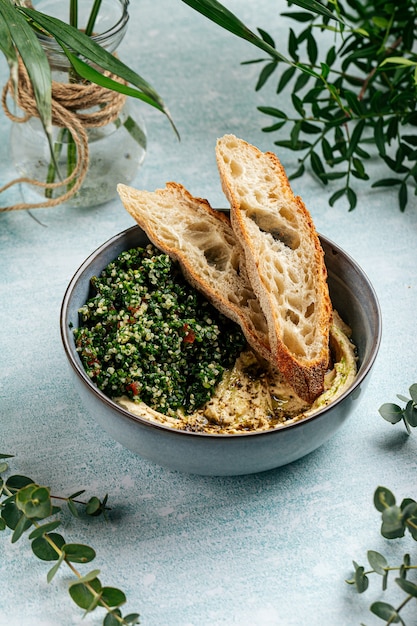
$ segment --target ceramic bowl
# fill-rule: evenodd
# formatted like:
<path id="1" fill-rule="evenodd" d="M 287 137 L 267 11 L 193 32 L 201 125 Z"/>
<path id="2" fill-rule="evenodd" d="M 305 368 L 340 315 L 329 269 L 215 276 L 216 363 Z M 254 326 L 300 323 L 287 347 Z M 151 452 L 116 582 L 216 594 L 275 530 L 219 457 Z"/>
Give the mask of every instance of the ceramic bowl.
<path id="1" fill-rule="evenodd" d="M 139 227 L 134 226 L 118 234 L 102 245 L 86 259 L 70 281 L 63 300 L 60 320 L 62 341 L 74 383 L 88 412 L 107 431 L 110 436 L 141 457 L 173 470 L 203 475 L 241 475 L 259 472 L 279 467 L 301 458 L 313 451 L 334 435 L 353 411 L 364 391 L 379 348 L 381 332 L 381 314 L 376 294 L 367 277 L 355 261 L 336 245 L 324 237 L 320 236 L 325 255 L 330 293 L 333 304 L 350 327 L 358 353 L 358 374 L 352 386 L 331 404 L 309 417 L 276 430 L 232 435 L 216 435 L 180 431 L 152 423 L 131 414 L 106 397 L 87 377 L 75 347 L 72 328 L 79 326 L 78 310 L 90 296 L 90 279 L 125 250 L 149 243 L 147 237 Z"/>

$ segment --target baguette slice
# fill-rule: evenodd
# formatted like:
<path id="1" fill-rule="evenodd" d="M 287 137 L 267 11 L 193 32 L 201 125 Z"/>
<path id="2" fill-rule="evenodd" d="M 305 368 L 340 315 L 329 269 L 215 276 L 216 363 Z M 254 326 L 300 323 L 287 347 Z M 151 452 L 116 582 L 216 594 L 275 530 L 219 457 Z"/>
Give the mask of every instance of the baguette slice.
<path id="1" fill-rule="evenodd" d="M 228 216 L 211 208 L 207 200 L 193 197 L 182 185 L 172 182 L 168 182 L 165 189 L 159 189 L 154 192 L 141 191 L 119 183 L 117 189 L 125 208 L 145 232 L 156 247 L 178 261 L 186 278 L 191 285 L 205 295 L 210 302 L 225 315 L 240 325 L 247 341 L 263 358 L 272 361 L 266 320 L 249 282 L 246 272 L 244 255 L 240 245 L 233 232 Z"/>
<path id="2" fill-rule="evenodd" d="M 223 189 L 231 205 L 231 221 L 234 231 L 244 250 L 249 279 L 267 320 L 271 348 L 277 366 L 299 396 L 310 403 L 324 390 L 324 375 L 329 364 L 329 338 L 332 310 L 327 283 L 327 272 L 324 262 L 324 254 L 310 215 L 300 198 L 294 196 L 284 169 L 275 154 L 269 152 L 263 153 L 255 147 L 232 135 L 226 135 L 218 140 L 216 147 L 216 157 Z"/>

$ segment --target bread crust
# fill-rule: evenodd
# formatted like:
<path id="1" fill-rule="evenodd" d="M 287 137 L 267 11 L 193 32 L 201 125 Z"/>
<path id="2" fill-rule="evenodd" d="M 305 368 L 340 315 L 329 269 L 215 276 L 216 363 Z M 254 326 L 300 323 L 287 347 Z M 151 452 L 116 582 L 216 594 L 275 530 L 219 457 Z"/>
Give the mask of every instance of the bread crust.
<path id="1" fill-rule="evenodd" d="M 310 214 L 301 199 L 294 195 L 282 164 L 273 152 L 264 152 L 233 135 L 226 135 L 218 140 L 216 147 L 216 157 L 223 190 L 230 203 L 232 228 L 244 251 L 249 280 L 267 319 L 271 349 L 276 365 L 300 397 L 311 403 L 324 389 L 324 376 L 329 364 L 329 337 L 332 315 L 332 308 L 327 285 L 327 271 L 324 262 L 324 254 Z"/>
<path id="2" fill-rule="evenodd" d="M 229 218 L 225 213 L 213 209 L 207 200 L 194 197 L 180 184 L 173 182 L 167 182 L 165 189 L 159 189 L 153 192 L 138 190 L 120 183 L 117 189 L 124 206 L 147 235 L 154 245 L 179 263 L 186 278 L 191 285 L 205 295 L 210 302 L 225 315 L 240 325 L 247 341 L 256 352 L 269 361 L 273 361 L 269 343 L 269 335 L 265 317 L 248 279 L 243 251 L 233 232 Z"/>

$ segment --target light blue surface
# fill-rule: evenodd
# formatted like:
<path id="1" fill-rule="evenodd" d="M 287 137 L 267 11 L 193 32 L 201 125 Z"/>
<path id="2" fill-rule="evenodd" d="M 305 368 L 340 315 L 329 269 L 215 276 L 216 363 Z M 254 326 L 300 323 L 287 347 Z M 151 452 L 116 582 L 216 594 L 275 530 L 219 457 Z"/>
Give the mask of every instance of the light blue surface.
<path id="1" fill-rule="evenodd" d="M 59 309 L 67 283 L 82 261 L 101 243 L 133 223 L 118 201 L 90 210 L 59 208 L 35 211 L 41 226 L 26 213 L 0 214 L 1 273 L 0 282 L 0 451 L 15 454 L 12 472 L 28 475 L 63 496 L 85 487 L 88 496 L 109 494 L 111 510 L 108 524 L 100 518 L 86 522 L 65 518 L 65 539 L 93 545 L 98 555 L 92 565 L 100 569 L 102 582 L 122 588 L 128 596 L 126 612 L 139 611 L 144 626 L 341 626 L 381 624 L 367 611 L 371 601 L 381 597 L 379 582 L 371 581 L 370 592 L 360 597 L 343 581 L 352 574 L 352 558 L 364 564 L 368 548 L 379 550 L 397 562 L 405 551 L 417 554 L 412 539 L 388 543 L 379 535 L 379 516 L 371 501 L 377 484 L 391 488 L 399 498 L 416 497 L 417 433 L 407 438 L 401 426 L 392 427 L 379 416 L 378 407 L 417 381 L 416 352 L 417 321 L 416 258 L 417 211 L 415 199 L 403 215 L 397 210 L 394 192 L 377 192 L 362 186 L 357 209 L 351 213 L 341 204 L 331 209 L 316 182 L 308 175 L 293 184 L 310 210 L 318 230 L 345 249 L 363 267 L 378 293 L 383 315 L 383 341 L 368 389 L 355 413 L 333 439 L 306 458 L 278 470 L 247 477 L 209 478 L 183 475 L 160 468 L 133 455 L 111 440 L 85 412 L 69 379 L 59 335 Z M 241 61 L 262 56 L 255 49 L 219 29 L 178 1 L 132 2 L 130 29 L 119 53 L 153 83 L 166 100 L 183 139 L 178 143 L 162 115 L 142 107 L 149 134 L 149 152 L 134 185 L 152 190 L 172 179 L 182 183 L 195 195 L 207 197 L 214 206 L 225 206 L 214 159 L 215 140 L 229 131 L 264 149 L 273 149 L 271 136 L 260 132 L 266 120 L 255 109 L 262 104 L 277 104 L 269 91 L 254 93 L 258 67 L 240 65 Z M 100 624 L 99 613 L 83 619 L 66 592 L 69 577 L 64 569 L 49 586 L 46 581 L 47 564 L 35 559 L 25 538 L 12 545 L 8 533 L 0 536 L 0 626 L 71 626 Z M 286 24 L 279 19 L 276 1 L 227 2 L 251 27 L 264 26 L 279 41 L 286 40 Z M 0 184 L 13 177 L 7 143 L 10 123 L 0 114 Z M 278 155 L 289 170 L 294 163 L 293 154 Z M 4 204 L 20 197 L 12 190 L 1 199 Z M 7 77 L 7 66 L 0 60 L 2 83 Z M 414 615 L 406 624 L 416 624 Z"/>

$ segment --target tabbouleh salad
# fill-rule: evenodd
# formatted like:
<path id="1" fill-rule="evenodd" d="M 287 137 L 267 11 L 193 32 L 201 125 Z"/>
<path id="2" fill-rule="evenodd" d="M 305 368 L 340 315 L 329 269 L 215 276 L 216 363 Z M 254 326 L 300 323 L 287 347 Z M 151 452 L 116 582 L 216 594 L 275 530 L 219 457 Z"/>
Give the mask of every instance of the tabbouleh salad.
<path id="1" fill-rule="evenodd" d="M 174 416 L 181 412 L 190 414 L 210 399 L 225 370 L 232 366 L 247 343 L 238 325 L 228 319 L 219 312 L 200 294 L 185 281 L 177 264 L 150 244 L 143 248 L 136 248 L 123 252 L 105 268 L 99 277 L 93 277 L 91 281 L 95 293 L 79 311 L 80 326 L 74 330 L 76 345 L 86 372 L 99 389 L 112 398 L 123 395 L 134 401 L 141 401 L 162 414 Z"/>

